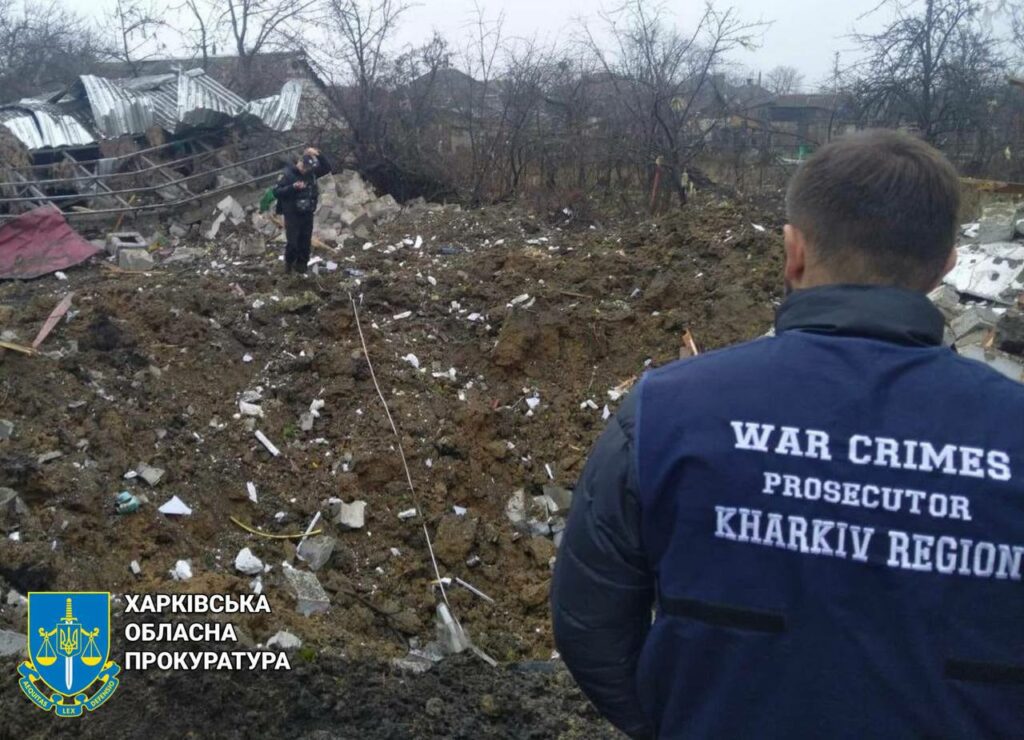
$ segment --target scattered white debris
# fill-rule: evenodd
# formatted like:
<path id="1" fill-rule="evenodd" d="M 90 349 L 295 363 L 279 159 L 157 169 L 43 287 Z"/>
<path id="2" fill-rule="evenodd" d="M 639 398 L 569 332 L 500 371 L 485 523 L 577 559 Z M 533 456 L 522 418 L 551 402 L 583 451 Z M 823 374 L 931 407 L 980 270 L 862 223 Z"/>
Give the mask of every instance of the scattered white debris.
<path id="1" fill-rule="evenodd" d="M 190 561 L 186 560 L 179 560 L 176 563 L 174 568 L 169 571 L 169 573 L 174 580 L 185 581 L 191 579 L 193 572 L 191 566 Z"/>
<path id="2" fill-rule="evenodd" d="M 546 463 L 545 465 L 545 469 L 548 475 L 551 480 L 554 480 L 554 477 L 552 469 L 550 465 Z"/>
<path id="3" fill-rule="evenodd" d="M 416 369 L 420 369 L 420 362 L 416 355 L 411 353 L 401 358 L 401 359 L 411 365 Z"/>
<path id="4" fill-rule="evenodd" d="M 258 503 L 257 489 L 254 483 L 250 481 L 246 483 L 248 495 L 249 500 L 254 503 Z"/>
<path id="5" fill-rule="evenodd" d="M 413 248 L 417 250 L 421 248 L 423 244 L 423 240 L 421 236 L 417 234 Z"/>
<path id="6" fill-rule="evenodd" d="M 283 630 L 278 632 L 269 639 L 265 645 L 269 648 L 275 647 L 280 650 L 285 651 L 295 650 L 301 647 L 303 643 L 300 638 L 289 632 Z"/>
<path id="7" fill-rule="evenodd" d="M 607 392 L 610 400 L 614 402 L 619 400 L 624 394 L 624 391 L 617 389 L 612 389 Z"/>
<path id="8" fill-rule="evenodd" d="M 264 413 L 261 407 L 258 405 L 241 400 L 243 401 L 239 401 L 239 409 L 241 414 L 248 416 L 262 418 L 264 417 Z"/>
<path id="9" fill-rule="evenodd" d="M 436 286 L 437 284 L 437 280 L 435 277 L 428 275 L 426 279 L 431 286 Z"/>
<path id="10" fill-rule="evenodd" d="M 393 315 L 393 320 L 401 320 L 406 319 L 412 316 L 412 311 L 406 311 L 401 313 Z"/>
<path id="11" fill-rule="evenodd" d="M 141 575 L 142 571 L 141 572 L 141 567 L 137 560 L 133 560 L 130 564 L 130 569 L 133 574 L 137 576 Z"/>
<path id="12" fill-rule="evenodd" d="M 243 363 L 249 363 L 253 362 L 254 359 L 252 355 L 248 353 L 247 353 L 243 355 L 242 359 Z"/>
<path id="13" fill-rule="evenodd" d="M 458 516 L 462 517 L 466 515 L 468 510 L 467 508 L 455 505 L 453 508 L 454 513 Z"/>
<path id="14" fill-rule="evenodd" d="M 751 226 L 756 230 L 759 232 L 765 232 L 766 228 L 763 226 L 758 224 L 752 223 Z"/>
<path id="15" fill-rule="evenodd" d="M 401 520 L 408 520 L 414 518 L 417 514 L 417 510 L 414 508 L 400 512 L 397 517 Z"/>
<path id="16" fill-rule="evenodd" d="M 250 548 L 246 547 L 238 552 L 234 564 L 236 570 L 247 575 L 257 575 L 263 572 L 263 564 L 261 560 L 253 554 Z"/>
<path id="17" fill-rule="evenodd" d="M 508 304 L 509 307 L 513 307 L 524 303 L 530 299 L 530 295 L 525 293 L 512 299 Z"/>
<path id="18" fill-rule="evenodd" d="M 64 272 L 60 271 L 56 271 L 54 274 L 55 278 L 59 280 L 60 281 L 67 281 L 67 276 Z"/>
<path id="19" fill-rule="evenodd" d="M 13 532 L 8 536 L 10 541 L 19 542 L 21 538 L 20 532 Z"/>
<path id="20" fill-rule="evenodd" d="M 280 456 L 280 451 L 260 430 L 256 430 L 255 435 L 258 441 L 275 457 Z"/>
<path id="21" fill-rule="evenodd" d="M 534 410 L 540 405 L 541 401 L 539 396 L 534 396 L 526 398 L 526 403 L 530 411 Z"/>
<path id="22" fill-rule="evenodd" d="M 589 399 L 580 404 L 580 409 L 586 409 L 588 408 L 594 410 L 598 410 L 598 407 L 594 401 Z"/>
<path id="23" fill-rule="evenodd" d="M 603 409 L 602 416 L 602 421 L 606 421 L 610 418 L 611 412 L 608 406 L 609 405 L 605 405 Z"/>
<path id="24" fill-rule="evenodd" d="M 162 505 L 158 510 L 162 514 L 174 516 L 188 516 L 192 514 L 192 509 L 188 506 L 175 494 L 172 498 Z"/>
<path id="25" fill-rule="evenodd" d="M 316 399 L 311 402 L 309 409 L 309 413 L 315 418 L 320 418 L 320 412 L 326 405 L 324 399 Z"/>

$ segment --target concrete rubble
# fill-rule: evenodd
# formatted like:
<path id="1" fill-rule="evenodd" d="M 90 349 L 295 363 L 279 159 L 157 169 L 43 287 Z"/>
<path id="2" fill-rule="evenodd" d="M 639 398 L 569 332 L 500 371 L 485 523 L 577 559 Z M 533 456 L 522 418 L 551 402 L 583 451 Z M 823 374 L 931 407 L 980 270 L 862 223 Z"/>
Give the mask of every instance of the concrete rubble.
<path id="1" fill-rule="evenodd" d="M 1024 241 L 1011 241 L 1018 237 L 1018 227 L 1023 211 L 1016 204 L 999 202 L 984 206 L 979 222 L 962 226 L 956 266 L 928 297 L 946 318 L 945 342 L 956 348 L 961 355 L 984 363 L 1013 380 L 1024 382 L 1024 342 L 1013 339 L 1020 336 L 1022 310 L 1024 306 Z"/>
<path id="2" fill-rule="evenodd" d="M 4 629 L 0 629 L 0 657 L 27 656 L 27 639 L 26 634 Z"/>
<path id="3" fill-rule="evenodd" d="M 297 556 L 302 560 L 314 571 L 320 570 L 330 559 L 336 545 L 336 539 L 327 535 L 319 535 L 304 539 L 297 549 Z"/>
<path id="4" fill-rule="evenodd" d="M 266 648 L 276 648 L 279 650 L 288 652 L 296 650 L 302 646 L 302 640 L 295 635 L 287 631 L 281 630 L 274 634 L 266 643 Z"/>
<path id="5" fill-rule="evenodd" d="M 304 616 L 309 616 L 327 611 L 330 607 L 329 597 L 314 573 L 298 570 L 286 563 L 283 566 L 284 575 L 296 599 L 296 611 Z"/>

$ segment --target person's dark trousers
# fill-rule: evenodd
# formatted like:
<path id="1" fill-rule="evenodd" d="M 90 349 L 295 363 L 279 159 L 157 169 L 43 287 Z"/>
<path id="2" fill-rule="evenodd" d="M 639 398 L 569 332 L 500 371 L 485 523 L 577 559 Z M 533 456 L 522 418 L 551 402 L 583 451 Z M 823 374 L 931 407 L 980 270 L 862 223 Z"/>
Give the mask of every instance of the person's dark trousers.
<path id="1" fill-rule="evenodd" d="M 311 243 L 314 221 L 313 214 L 293 213 L 285 216 L 285 228 L 286 238 L 285 261 L 287 270 L 295 270 L 299 272 L 305 272 L 310 256 Z"/>

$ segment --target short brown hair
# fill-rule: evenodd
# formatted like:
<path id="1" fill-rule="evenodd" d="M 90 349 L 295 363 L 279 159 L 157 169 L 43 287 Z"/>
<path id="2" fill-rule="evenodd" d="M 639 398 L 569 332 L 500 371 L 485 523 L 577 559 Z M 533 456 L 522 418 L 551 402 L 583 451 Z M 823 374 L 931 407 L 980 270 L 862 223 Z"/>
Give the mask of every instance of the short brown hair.
<path id="1" fill-rule="evenodd" d="M 955 241 L 960 195 L 958 174 L 950 162 L 932 146 L 906 133 L 878 129 L 851 134 L 822 147 L 803 164 L 791 180 L 787 194 L 787 219 L 804 233 L 816 257 L 834 279 L 843 282 L 891 285 L 916 290 L 928 290 L 938 281 Z"/>

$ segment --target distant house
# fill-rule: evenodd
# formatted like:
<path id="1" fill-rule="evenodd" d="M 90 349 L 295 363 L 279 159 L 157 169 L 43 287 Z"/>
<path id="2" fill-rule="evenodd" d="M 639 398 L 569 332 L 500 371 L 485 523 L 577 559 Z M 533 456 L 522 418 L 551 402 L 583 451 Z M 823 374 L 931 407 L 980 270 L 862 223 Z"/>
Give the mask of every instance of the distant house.
<path id="1" fill-rule="evenodd" d="M 807 94 L 789 94 L 776 96 L 755 106 L 752 111 L 752 116 L 760 121 L 767 133 L 766 148 L 782 154 L 798 158 L 854 127 L 851 101 L 845 95 L 828 93 Z"/>

